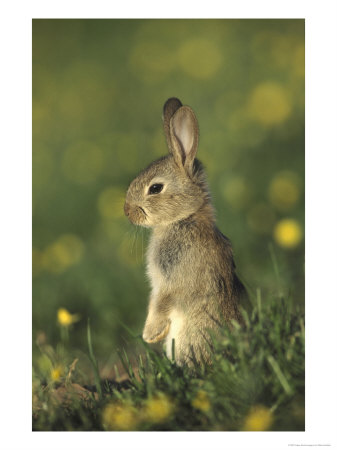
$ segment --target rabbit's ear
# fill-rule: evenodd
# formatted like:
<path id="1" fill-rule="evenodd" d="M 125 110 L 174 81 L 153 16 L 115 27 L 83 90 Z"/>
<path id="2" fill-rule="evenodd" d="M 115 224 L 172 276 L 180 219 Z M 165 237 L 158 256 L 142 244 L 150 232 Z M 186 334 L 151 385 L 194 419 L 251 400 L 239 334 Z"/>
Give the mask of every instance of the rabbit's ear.
<path id="1" fill-rule="evenodd" d="M 194 159 L 197 151 L 199 132 L 197 119 L 192 109 L 187 106 L 183 106 L 178 109 L 171 119 L 170 124 L 170 131 L 172 146 L 172 153 L 177 164 L 185 169 L 187 173 L 192 174 Z"/>
<path id="2" fill-rule="evenodd" d="M 164 105 L 163 110 L 163 122 L 164 130 L 169 150 L 172 154 L 172 145 L 170 131 L 170 121 L 175 112 L 182 106 L 182 104 L 178 98 L 173 97 L 168 99 Z"/>

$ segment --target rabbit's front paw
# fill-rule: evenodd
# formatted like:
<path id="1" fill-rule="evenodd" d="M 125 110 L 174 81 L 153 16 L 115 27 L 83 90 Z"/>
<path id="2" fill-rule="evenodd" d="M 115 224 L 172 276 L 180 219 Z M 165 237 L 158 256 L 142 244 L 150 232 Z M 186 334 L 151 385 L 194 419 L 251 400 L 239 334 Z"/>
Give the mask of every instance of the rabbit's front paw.
<path id="1" fill-rule="evenodd" d="M 162 340 L 167 336 L 170 326 L 170 321 L 168 320 L 162 320 L 160 321 L 159 321 L 146 322 L 143 332 L 143 340 L 148 343 L 154 343 L 158 342 Z"/>

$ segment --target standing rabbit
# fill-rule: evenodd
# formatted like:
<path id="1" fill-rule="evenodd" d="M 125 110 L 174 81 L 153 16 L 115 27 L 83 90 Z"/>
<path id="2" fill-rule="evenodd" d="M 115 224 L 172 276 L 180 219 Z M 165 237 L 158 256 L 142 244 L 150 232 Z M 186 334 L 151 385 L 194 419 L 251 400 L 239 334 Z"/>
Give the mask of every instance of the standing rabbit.
<path id="1" fill-rule="evenodd" d="M 163 122 L 169 154 L 153 162 L 132 181 L 128 189 L 124 209 L 126 215 L 133 224 L 151 228 L 152 232 L 147 252 L 147 271 L 152 287 L 147 316 L 142 338 L 148 343 L 154 343 L 166 339 L 166 354 L 172 358 L 172 340 L 174 339 L 175 358 L 178 365 L 210 362 L 210 338 L 209 331 L 216 333 L 225 321 L 229 324 L 233 318 L 241 324 L 242 320 L 239 308 L 240 299 L 246 292 L 235 272 L 235 267 L 230 241 L 216 228 L 214 213 L 202 163 L 195 158 L 198 145 L 198 125 L 196 117 L 191 108 L 183 105 L 177 98 L 171 98 L 166 101 L 163 111 Z"/>

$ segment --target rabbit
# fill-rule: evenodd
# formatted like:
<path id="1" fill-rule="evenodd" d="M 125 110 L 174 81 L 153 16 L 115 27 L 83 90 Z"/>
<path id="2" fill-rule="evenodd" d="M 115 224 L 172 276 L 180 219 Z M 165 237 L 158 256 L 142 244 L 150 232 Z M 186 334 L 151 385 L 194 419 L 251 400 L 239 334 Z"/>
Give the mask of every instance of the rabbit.
<path id="1" fill-rule="evenodd" d="M 172 360 L 172 342 L 174 338 L 174 357 L 177 365 L 211 364 L 211 354 L 212 348 L 210 332 L 217 333 L 225 322 L 230 326 L 233 319 L 243 324 L 240 308 L 240 299 L 246 295 L 245 289 L 236 274 L 231 244 L 228 238 L 223 235 L 216 226 L 214 212 L 203 166 L 199 160 L 195 158 L 198 146 L 199 130 L 196 116 L 190 107 L 182 104 L 178 98 L 168 98 L 163 109 L 163 125 L 168 147 L 168 154 L 153 162 L 132 181 L 127 191 L 124 207 L 125 214 L 133 224 L 148 227 L 152 230 L 147 250 L 147 272 L 151 286 L 148 312 L 142 336 L 146 343 L 155 343 L 165 339 L 166 354 Z"/>

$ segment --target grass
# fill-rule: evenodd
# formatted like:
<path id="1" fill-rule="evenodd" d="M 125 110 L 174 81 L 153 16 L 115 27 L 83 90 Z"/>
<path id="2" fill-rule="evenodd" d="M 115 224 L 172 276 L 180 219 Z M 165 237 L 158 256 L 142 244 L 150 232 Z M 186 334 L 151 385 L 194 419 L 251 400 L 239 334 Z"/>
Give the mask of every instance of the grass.
<path id="1" fill-rule="evenodd" d="M 168 429 L 179 430 L 304 429 L 304 368 L 303 315 L 293 305 L 302 303 L 304 295 L 304 130 L 304 20 L 100 20 L 40 20 L 33 20 L 33 352 L 33 429 L 38 430 Z M 199 156 L 206 167 L 219 227 L 232 241 L 237 266 L 251 284 L 262 288 L 252 293 L 252 311 L 247 310 L 245 328 L 226 330 L 217 344 L 212 367 L 192 373 L 168 361 L 160 348 L 149 348 L 131 332 L 127 334 L 120 321 L 139 333 L 146 310 L 147 286 L 144 281 L 143 240 L 148 238 L 146 230 L 135 231 L 122 212 L 127 185 L 143 167 L 167 152 L 162 130 L 161 111 L 164 101 L 175 94 L 196 111 L 201 130 Z M 214 71 L 200 74 L 201 56 Z M 266 244 L 271 241 L 276 245 L 271 262 Z M 56 318 L 61 309 L 63 325 Z M 90 328 L 85 325 L 90 316 Z"/>
<path id="2" fill-rule="evenodd" d="M 211 367 L 197 367 L 193 370 L 179 367 L 167 358 L 161 350 L 155 350 L 141 341 L 140 337 L 133 337 L 135 356 L 124 350 L 118 354 L 124 373 L 124 381 L 121 376 L 121 369 L 115 366 L 115 376 L 105 380 L 99 379 L 98 367 L 91 341 L 91 331 L 88 324 L 88 345 L 93 377 L 77 368 L 77 360 L 87 356 L 83 355 L 74 359 L 74 351 L 61 342 L 55 350 L 45 343 L 39 343 L 42 361 L 33 372 L 33 430 L 171 430 L 175 431 L 204 430 L 231 431 L 253 430 L 304 431 L 304 316 L 298 307 L 292 305 L 291 298 L 284 298 L 279 295 L 269 298 L 262 298 L 259 289 L 253 297 L 251 312 L 243 311 L 245 322 L 243 328 L 234 323 L 233 329 L 223 328 L 221 337 L 214 342 L 213 363 Z M 64 367 L 57 372 L 54 367 Z M 96 385 L 89 385 L 93 379 Z"/>

